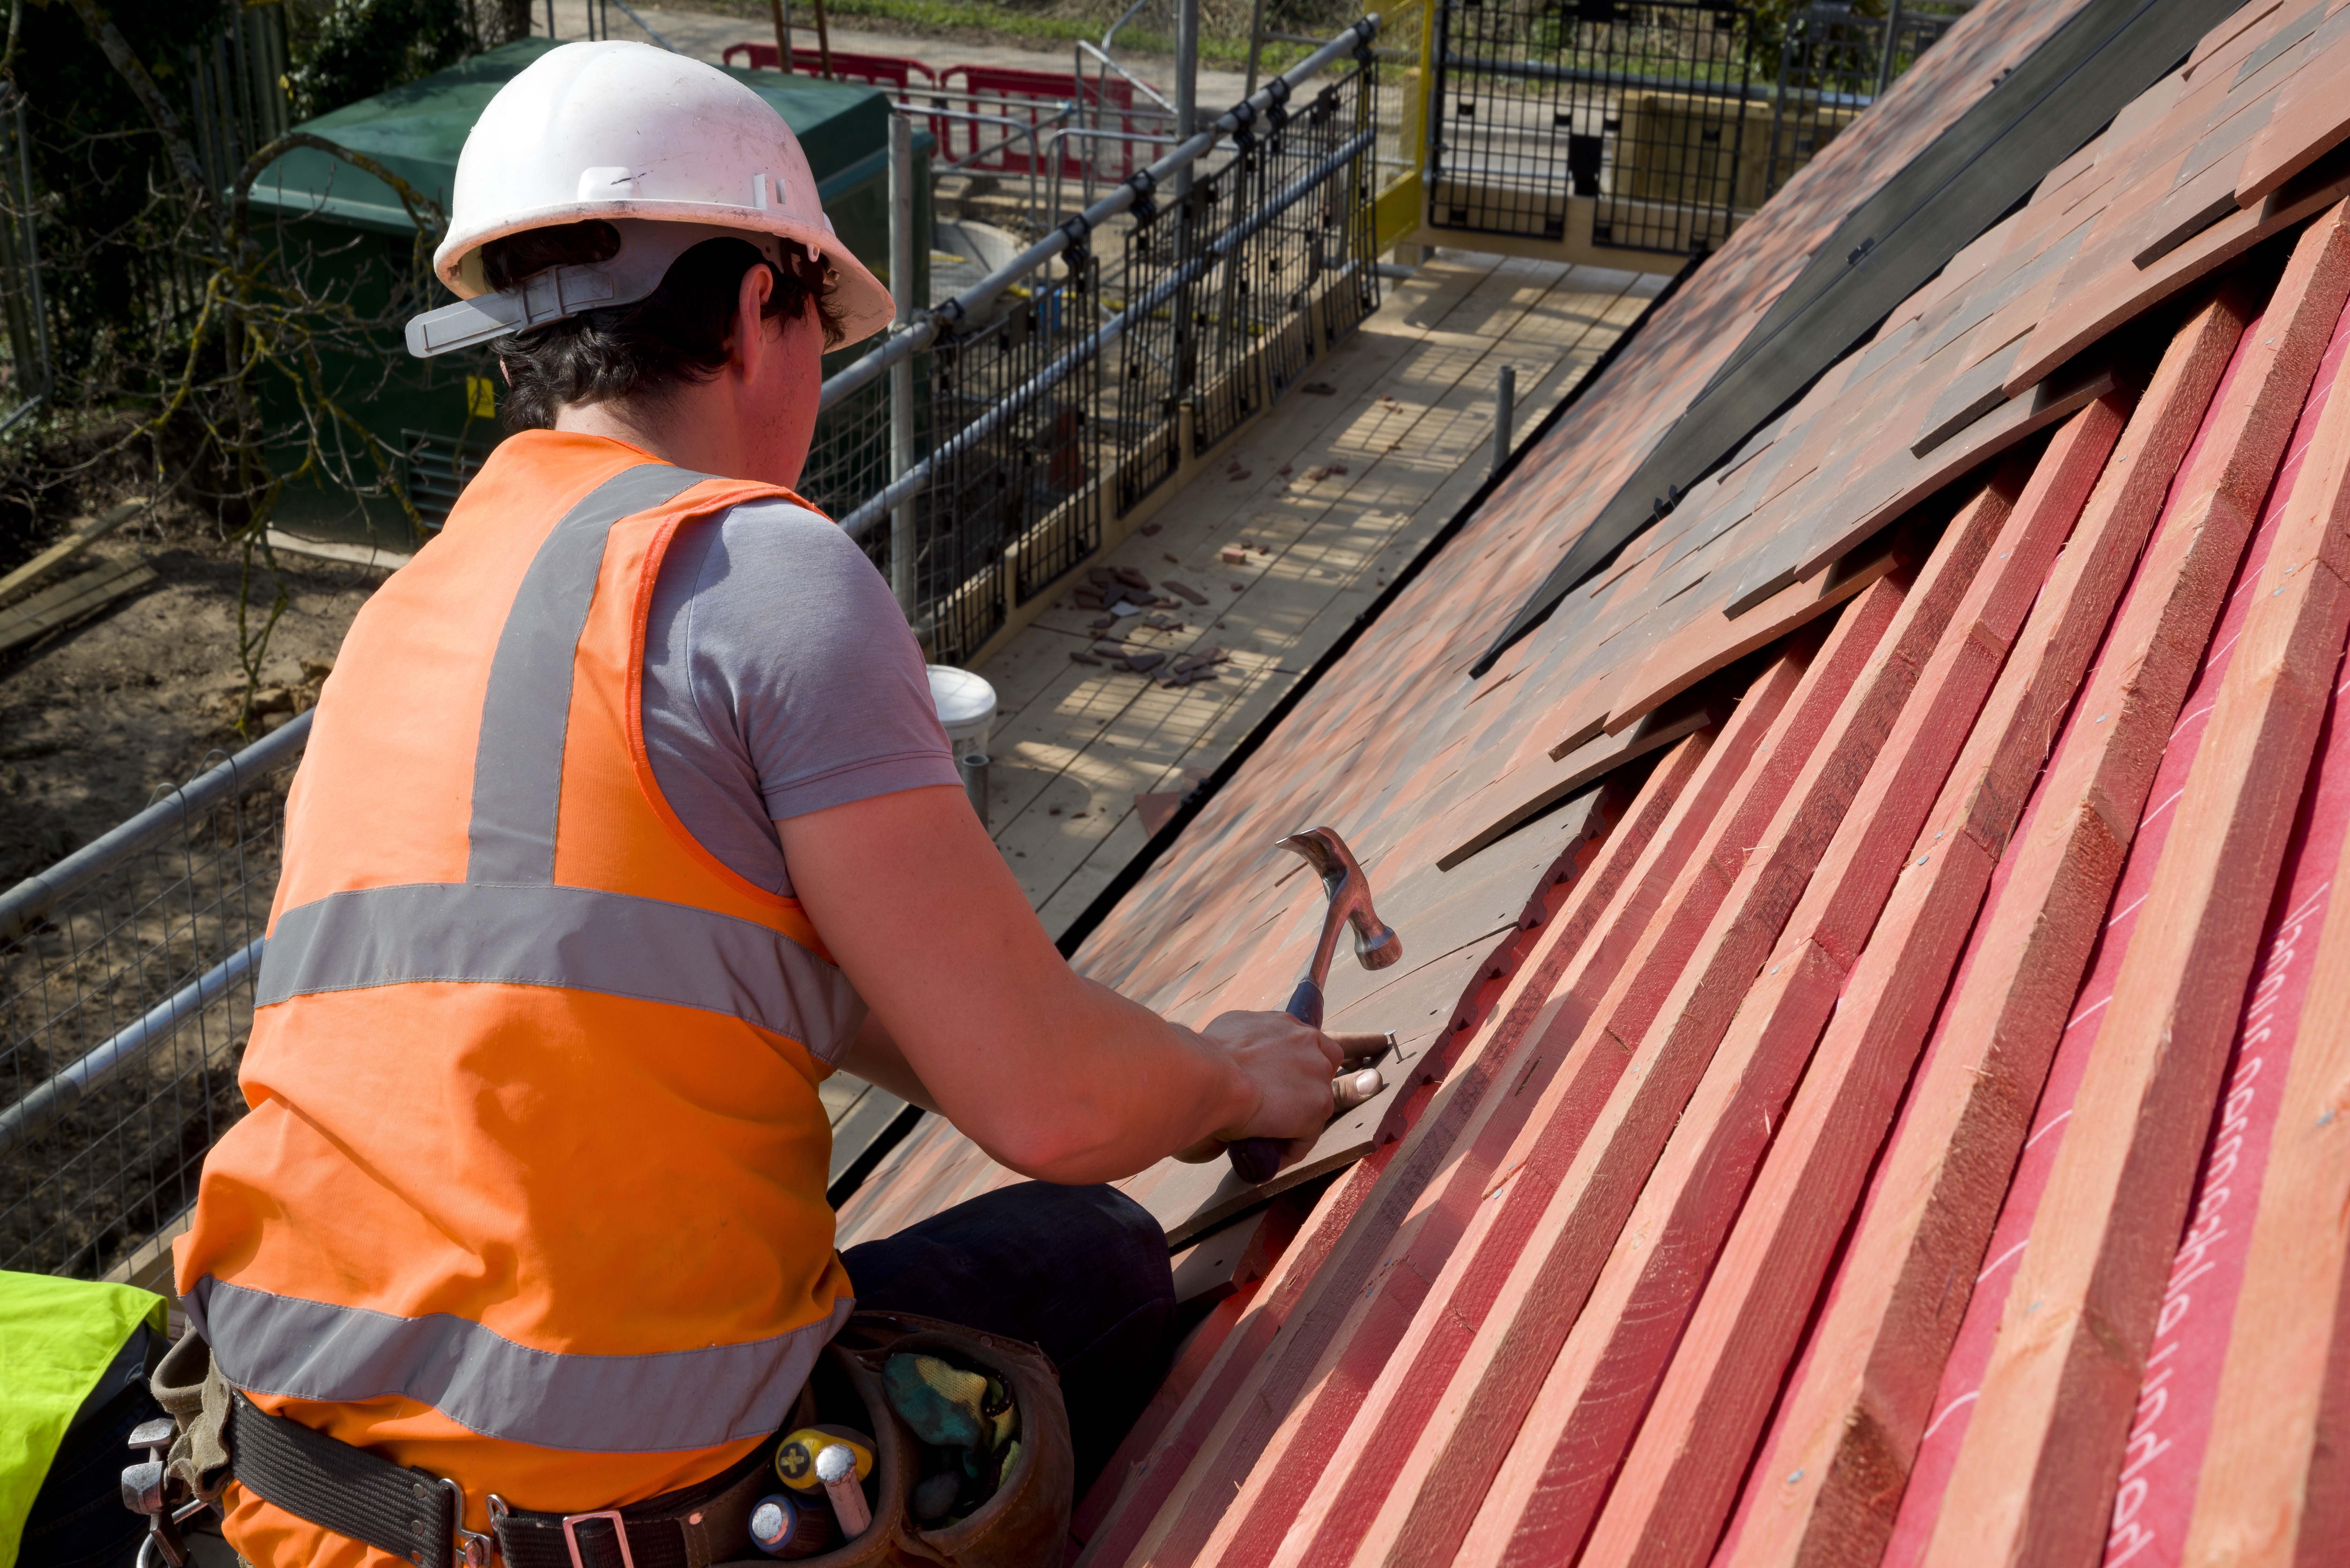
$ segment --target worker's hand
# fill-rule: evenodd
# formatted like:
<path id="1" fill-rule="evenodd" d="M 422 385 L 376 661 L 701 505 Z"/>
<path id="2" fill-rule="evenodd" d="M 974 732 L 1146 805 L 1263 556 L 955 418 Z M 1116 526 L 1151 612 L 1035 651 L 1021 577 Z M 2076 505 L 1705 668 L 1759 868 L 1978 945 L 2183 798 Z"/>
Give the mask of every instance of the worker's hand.
<path id="1" fill-rule="evenodd" d="M 1269 1137 L 1284 1142 L 1284 1163 L 1302 1158 L 1320 1134 L 1334 1107 L 1332 1079 L 1347 1057 L 1340 1041 L 1281 1012 L 1231 1012 L 1219 1016 L 1199 1032 L 1211 1044 L 1221 1049 L 1255 1091 L 1256 1108 L 1241 1125 L 1219 1129 L 1215 1135 L 1180 1151 L 1179 1158 L 1198 1162 L 1218 1157 L 1226 1144 L 1246 1137 Z"/>

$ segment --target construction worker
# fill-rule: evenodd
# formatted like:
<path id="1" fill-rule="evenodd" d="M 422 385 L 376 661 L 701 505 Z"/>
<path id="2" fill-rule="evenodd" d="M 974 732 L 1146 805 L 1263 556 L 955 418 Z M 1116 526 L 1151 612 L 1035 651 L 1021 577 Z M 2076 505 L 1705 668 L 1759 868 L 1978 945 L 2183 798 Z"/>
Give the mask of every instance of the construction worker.
<path id="1" fill-rule="evenodd" d="M 400 1558 L 368 1543 L 363 1502 L 455 1485 L 466 1530 L 492 1529 L 510 1562 L 705 1562 L 700 1501 L 742 1483 L 853 1303 L 928 1314 L 1041 1345 L 1059 1365 L 1083 1472 L 1099 1464 L 1159 1376 L 1172 1306 L 1163 1235 L 1107 1182 L 1211 1136 L 1310 1139 L 1329 1114 L 1338 1046 L 1282 1013 L 1228 1013 L 1196 1030 L 1170 1022 L 1068 970 L 965 800 L 903 615 L 858 546 L 792 493 L 816 420 L 820 352 L 881 329 L 891 301 L 825 221 L 806 158 L 775 110 L 718 68 L 639 45 L 604 41 L 552 49 L 496 95 L 464 145 L 437 272 L 463 299 L 411 326 L 420 349 L 494 343 L 512 434 L 473 478 L 443 530 L 360 611 L 326 685 L 287 806 L 285 856 L 242 1080 L 252 1110 L 210 1153 L 175 1282 L 229 1409 L 236 1464 L 303 1466 L 304 1512 L 232 1482 L 222 1499 L 226 1538 L 254 1565 L 439 1563 L 452 1546 L 428 1539 Z M 816 1085 L 843 1068 L 943 1115 L 1003 1166 L 1035 1179 L 839 1256 L 826 1191 L 829 1131 Z M 286 1422 L 338 1442 L 283 1441 Z"/>

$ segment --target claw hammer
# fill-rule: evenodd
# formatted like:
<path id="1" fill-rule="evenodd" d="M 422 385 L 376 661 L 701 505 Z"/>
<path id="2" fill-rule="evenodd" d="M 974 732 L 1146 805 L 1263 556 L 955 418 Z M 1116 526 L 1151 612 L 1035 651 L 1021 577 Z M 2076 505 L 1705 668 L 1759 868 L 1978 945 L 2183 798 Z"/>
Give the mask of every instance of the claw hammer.
<path id="1" fill-rule="evenodd" d="M 1320 877 L 1327 900 L 1326 918 L 1314 953 L 1285 1009 L 1302 1023 L 1319 1029 L 1324 1018 L 1325 989 L 1342 929 L 1352 925 L 1356 957 L 1367 970 L 1377 971 L 1394 965 L 1404 955 L 1400 937 L 1377 915 L 1367 877 L 1341 836 L 1329 826 L 1316 826 L 1278 840 L 1275 846 L 1301 856 Z M 1279 1140 L 1256 1137 L 1233 1143 L 1228 1150 L 1232 1168 L 1244 1180 L 1254 1185 L 1270 1179 L 1278 1172 L 1283 1147 Z"/>

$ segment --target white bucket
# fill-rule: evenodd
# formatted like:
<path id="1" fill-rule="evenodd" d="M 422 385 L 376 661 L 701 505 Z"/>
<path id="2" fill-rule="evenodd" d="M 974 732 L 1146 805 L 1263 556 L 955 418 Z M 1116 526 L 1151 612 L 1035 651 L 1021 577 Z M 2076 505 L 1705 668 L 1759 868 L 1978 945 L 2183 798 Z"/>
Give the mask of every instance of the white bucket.
<path id="1" fill-rule="evenodd" d="M 967 754 L 985 752 L 998 701 L 991 684 L 974 672 L 953 667 L 931 665 L 927 667 L 932 698 L 953 756 L 959 759 Z"/>

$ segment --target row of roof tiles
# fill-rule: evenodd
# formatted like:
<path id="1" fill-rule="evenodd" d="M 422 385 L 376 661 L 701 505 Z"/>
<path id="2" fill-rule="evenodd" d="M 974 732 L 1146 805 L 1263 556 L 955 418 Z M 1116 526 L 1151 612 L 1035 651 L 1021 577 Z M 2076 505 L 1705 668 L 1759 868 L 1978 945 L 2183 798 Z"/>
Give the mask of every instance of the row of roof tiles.
<path id="1" fill-rule="evenodd" d="M 1308 814 L 1349 834 L 1416 961 L 1399 980 L 1349 977 L 1333 1017 L 1360 1027 L 1433 1001 L 1397 1094 L 1346 1136 L 1347 1159 L 1261 1281 L 1222 1304 L 1078 1521 L 1087 1563 L 2314 1563 L 2350 1530 L 2340 1368 L 2350 1364 L 2350 909 L 2328 898 L 2350 837 L 2350 742 L 2334 720 L 2350 624 L 2350 399 L 2332 398 L 2350 335 L 2350 1 L 2244 6 L 1796 402 L 1474 684 L 1462 672 L 1587 518 L 1838 218 L 2066 9 L 1991 0 L 1712 261 L 1209 808 L 1079 956 L 1090 971 L 1179 1016 L 1276 998 L 1316 910 L 1309 878 L 1273 887 L 1262 846 Z M 845 1234 L 875 1232 L 1008 1178 L 934 1127 L 843 1215 Z M 1164 1212 L 1236 1212 L 1247 1200 L 1187 1168 L 1129 1183 Z M 1617 769 L 1565 810 L 1506 831 L 1580 753 Z"/>

